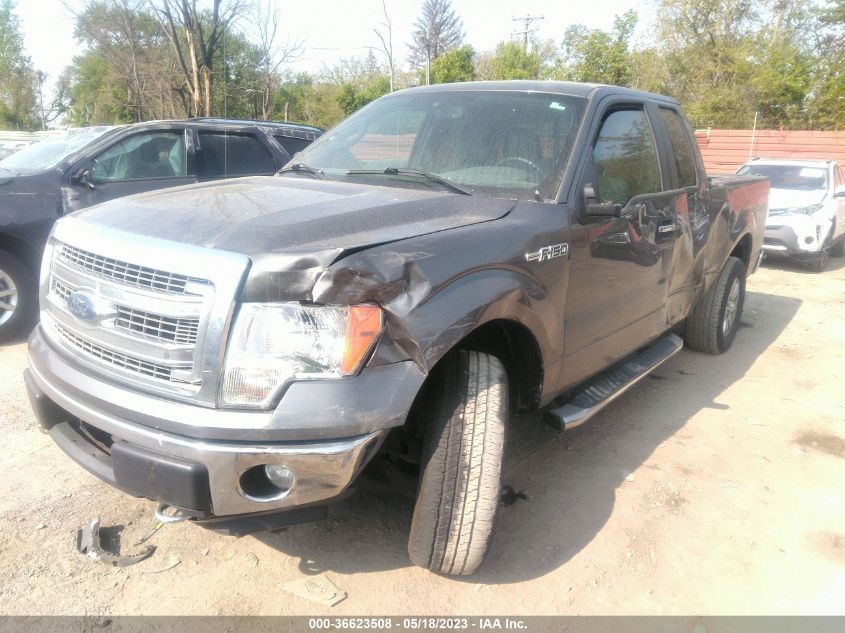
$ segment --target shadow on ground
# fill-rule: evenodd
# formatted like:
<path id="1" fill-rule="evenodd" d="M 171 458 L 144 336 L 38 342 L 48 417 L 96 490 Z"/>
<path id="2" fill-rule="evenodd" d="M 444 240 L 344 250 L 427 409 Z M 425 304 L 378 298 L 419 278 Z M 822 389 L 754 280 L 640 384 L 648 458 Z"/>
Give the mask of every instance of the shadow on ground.
<path id="1" fill-rule="evenodd" d="M 831 257 L 822 273 L 811 270 L 807 263 L 795 259 L 784 257 L 767 257 L 764 261 L 762 265 L 768 268 L 793 273 L 813 275 L 823 274 L 825 272 L 832 272 L 845 269 L 845 257 Z"/>
<path id="2" fill-rule="evenodd" d="M 477 574 L 464 580 L 475 583 L 508 584 L 539 577 L 563 565 L 588 544 L 606 523 L 614 507 L 616 490 L 628 475 L 644 463 L 658 446 L 679 431 L 693 415 L 706 408 L 726 409 L 717 401 L 721 393 L 745 375 L 758 356 L 772 344 L 796 314 L 801 300 L 749 291 L 740 332 L 731 350 L 722 356 L 709 356 L 690 351 L 682 352 L 588 423 L 563 436 L 540 422 L 538 416 L 516 418 L 512 425 L 504 484 L 511 487 L 507 500 L 513 502 L 500 508 L 496 535 L 487 561 Z M 371 572 L 410 566 L 405 548 L 413 501 L 397 496 L 359 494 L 337 505 L 327 522 L 294 527 L 285 532 L 257 536 L 263 543 L 299 560 L 303 573 L 334 571 L 342 573 Z"/>

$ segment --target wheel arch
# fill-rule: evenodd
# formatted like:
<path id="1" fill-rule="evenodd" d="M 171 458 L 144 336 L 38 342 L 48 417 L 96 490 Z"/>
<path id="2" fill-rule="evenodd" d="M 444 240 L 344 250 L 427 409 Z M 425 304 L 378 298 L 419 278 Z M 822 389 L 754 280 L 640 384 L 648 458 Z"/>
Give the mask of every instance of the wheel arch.
<path id="1" fill-rule="evenodd" d="M 738 258 L 744 263 L 747 275 L 751 268 L 751 260 L 753 248 L 753 241 L 751 233 L 745 233 L 740 239 L 734 247 L 729 256 Z"/>
<path id="2" fill-rule="evenodd" d="M 41 253 L 30 244 L 21 239 L 7 233 L 0 233 L 0 251 L 5 251 L 19 260 L 32 272 L 33 277 L 37 278 L 40 264 Z"/>

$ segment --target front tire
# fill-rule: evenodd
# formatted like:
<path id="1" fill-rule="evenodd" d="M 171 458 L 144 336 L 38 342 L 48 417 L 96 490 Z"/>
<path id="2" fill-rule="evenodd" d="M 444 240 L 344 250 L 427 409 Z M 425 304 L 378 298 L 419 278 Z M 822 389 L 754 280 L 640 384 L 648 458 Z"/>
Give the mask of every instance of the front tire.
<path id="1" fill-rule="evenodd" d="M 719 275 L 686 319 L 684 339 L 686 345 L 692 349 L 713 354 L 719 354 L 729 349 L 734 339 L 739 325 L 745 297 L 746 268 L 742 260 L 735 257 L 729 257 Z"/>
<path id="2" fill-rule="evenodd" d="M 820 273 L 824 271 L 829 261 L 832 251 L 832 243 L 833 227 L 825 239 L 819 252 L 809 263 L 809 267 L 813 272 Z"/>
<path id="3" fill-rule="evenodd" d="M 438 573 L 470 576 L 483 562 L 491 542 L 495 518 L 500 498 L 505 429 L 508 413 L 507 373 L 501 361 L 490 355 L 473 351 L 459 350 L 445 359 L 432 376 L 422 414 L 426 425 L 421 480 L 414 512 L 408 546 L 409 556 L 413 563 Z"/>
<path id="4" fill-rule="evenodd" d="M 32 324 L 37 302 L 36 284 L 32 276 L 23 264 L 15 257 L 4 251 L 0 251 L 0 343 L 12 340 L 25 332 Z"/>

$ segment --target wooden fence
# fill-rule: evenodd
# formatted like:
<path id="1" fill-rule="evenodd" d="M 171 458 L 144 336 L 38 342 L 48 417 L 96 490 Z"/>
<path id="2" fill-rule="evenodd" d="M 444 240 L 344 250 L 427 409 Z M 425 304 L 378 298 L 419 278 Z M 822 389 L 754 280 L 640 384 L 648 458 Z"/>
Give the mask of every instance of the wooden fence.
<path id="1" fill-rule="evenodd" d="M 740 130 L 706 129 L 696 131 L 695 136 L 702 154 L 707 172 L 713 174 L 730 174 L 753 157 L 770 158 L 823 159 L 834 159 L 845 169 L 845 132 L 795 131 L 769 130 Z"/>

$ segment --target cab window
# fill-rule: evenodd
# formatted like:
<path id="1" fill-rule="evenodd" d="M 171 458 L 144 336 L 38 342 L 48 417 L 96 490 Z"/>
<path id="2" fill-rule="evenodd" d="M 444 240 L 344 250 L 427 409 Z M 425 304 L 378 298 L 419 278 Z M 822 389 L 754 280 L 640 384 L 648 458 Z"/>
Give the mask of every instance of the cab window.
<path id="1" fill-rule="evenodd" d="M 621 205 L 627 204 L 633 196 L 661 192 L 661 183 L 659 161 L 653 134 L 647 117 L 643 109 L 625 109 L 613 111 L 605 117 L 593 149 L 593 159 L 596 173 L 597 193 L 601 202 L 609 202 Z"/>
<path id="2" fill-rule="evenodd" d="M 91 171 L 91 180 L 94 184 L 132 180 L 186 177 L 186 147 L 183 131 L 159 131 L 136 134 L 123 139 L 103 152 L 94 159 Z"/>
<path id="3" fill-rule="evenodd" d="M 680 188 L 697 185 L 697 177 L 693 152 L 691 144 L 690 132 L 679 113 L 674 110 L 660 107 L 659 111 L 668 133 L 673 153 Z"/>

